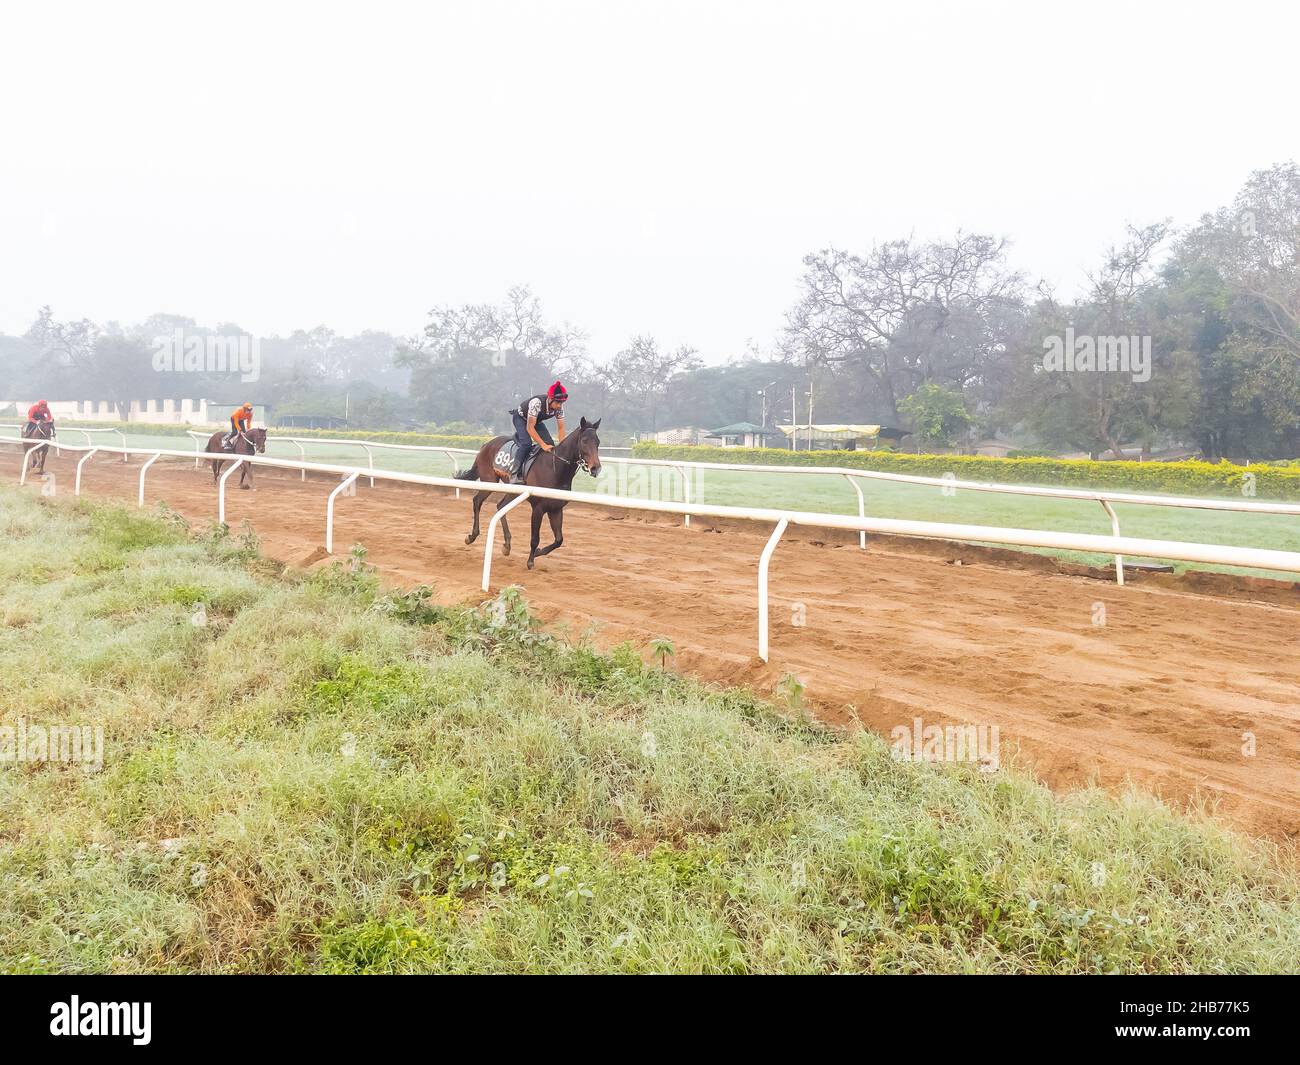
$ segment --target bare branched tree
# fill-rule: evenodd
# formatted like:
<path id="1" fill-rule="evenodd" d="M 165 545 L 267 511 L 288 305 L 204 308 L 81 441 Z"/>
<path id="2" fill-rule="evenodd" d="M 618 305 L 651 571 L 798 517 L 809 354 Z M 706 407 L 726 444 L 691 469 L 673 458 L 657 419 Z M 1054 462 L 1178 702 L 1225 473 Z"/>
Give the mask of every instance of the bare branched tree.
<path id="1" fill-rule="evenodd" d="M 1006 348 L 997 320 L 1009 308 L 1019 306 L 1023 277 L 1005 266 L 1005 242 L 988 236 L 958 233 L 954 240 L 915 244 L 911 239 L 887 242 L 860 256 L 832 248 L 805 257 L 801 298 L 787 315 L 784 351 L 808 364 L 853 364 L 874 395 L 869 398 L 882 416 L 897 419 L 898 401 L 926 381 L 962 388 L 982 376 L 988 363 Z"/>

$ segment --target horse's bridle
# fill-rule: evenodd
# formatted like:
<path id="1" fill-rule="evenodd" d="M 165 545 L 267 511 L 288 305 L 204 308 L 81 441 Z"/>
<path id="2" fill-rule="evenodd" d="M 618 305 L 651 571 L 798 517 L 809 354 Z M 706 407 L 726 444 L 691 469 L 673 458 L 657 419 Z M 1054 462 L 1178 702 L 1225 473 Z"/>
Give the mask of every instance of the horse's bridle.
<path id="1" fill-rule="evenodd" d="M 554 448 L 560 445 L 555 445 L 549 453 L 559 461 L 563 461 L 571 465 L 576 465 L 578 469 L 584 472 L 591 473 L 590 468 L 585 458 L 580 451 L 577 459 L 573 460 L 563 456 L 557 455 Z"/>
<path id="2" fill-rule="evenodd" d="M 585 458 L 580 454 L 577 460 L 573 460 L 559 455 L 553 449 L 550 453 L 554 458 L 572 465 L 576 465 L 579 470 L 590 473 L 590 468 Z"/>
<path id="3" fill-rule="evenodd" d="M 247 435 L 244 430 L 238 430 L 238 437 L 248 443 L 256 455 L 257 452 L 257 443 Z"/>

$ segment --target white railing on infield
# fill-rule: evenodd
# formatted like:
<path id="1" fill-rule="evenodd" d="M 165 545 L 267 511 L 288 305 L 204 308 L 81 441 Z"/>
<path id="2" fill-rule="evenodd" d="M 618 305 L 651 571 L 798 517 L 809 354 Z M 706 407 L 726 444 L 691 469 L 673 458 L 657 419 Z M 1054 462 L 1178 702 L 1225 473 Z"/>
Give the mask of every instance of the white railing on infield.
<path id="1" fill-rule="evenodd" d="M 865 470 L 853 467 L 752 464 L 734 464 L 605 455 L 602 450 L 603 461 L 615 464 L 670 468 L 678 473 L 682 482 L 682 503 L 691 504 L 689 470 L 706 470 L 831 477 L 843 477 L 855 491 L 860 519 L 866 516 L 865 497 L 860 482 L 876 481 L 931 486 L 955 495 L 959 491 L 966 491 L 1093 502 L 1101 506 L 1110 521 L 1113 535 L 1122 535 L 1119 517 L 1114 509 L 1115 504 L 1300 516 L 1300 503 L 1267 502 L 1244 498 L 1239 500 L 1142 494 L 1086 489 L 1072 489 L 958 480 L 954 477 L 936 477 Z M 475 449 L 384 443 L 346 439 L 296 438 L 275 436 L 267 438 L 295 443 L 305 461 L 302 443 L 349 444 L 366 448 L 373 488 L 373 447 L 412 451 L 439 451 L 449 458 L 455 473 L 456 461 L 453 455 L 475 455 Z M 1117 584 L 1124 584 L 1123 557 L 1115 556 Z M 866 549 L 866 532 L 859 532 L 859 548 Z M 691 514 L 688 510 L 684 515 L 684 523 L 689 526 Z"/>
<path id="2" fill-rule="evenodd" d="M 104 434 L 113 433 L 117 435 L 121 442 L 123 448 L 127 447 L 126 437 L 122 430 L 112 427 L 97 428 L 63 424 L 59 426 L 57 431 L 68 432 L 75 432 L 81 434 L 84 443 L 89 445 L 91 438 L 91 434 Z M 14 431 L 16 440 L 22 440 L 22 431 L 27 422 L 17 424 L 7 423 L 0 423 L 0 429 Z M 62 450 L 56 438 L 54 442 L 56 455 Z M 123 455 L 123 462 L 127 461 L 127 456 Z M 0 436 L 0 441 L 8 439 Z"/>
<path id="3" fill-rule="evenodd" d="M 1054 532 L 950 523 L 862 517 L 786 510 L 684 503 L 616 497 L 603 494 L 498 483 L 489 488 L 493 492 L 559 500 L 598 507 L 769 522 L 775 526 L 758 562 L 758 656 L 768 660 L 768 567 L 778 541 L 789 525 L 879 533 L 910 537 L 1131 556 L 1258 569 L 1300 574 L 1300 552 L 1077 533 Z M 386 481 L 452 489 L 468 486 L 466 482 L 444 477 L 272 458 L 264 456 L 225 456 L 230 465 L 217 486 L 217 520 L 225 522 L 226 481 L 242 463 L 342 477 L 343 483 L 332 490 L 327 501 L 325 542 L 332 549 L 335 502 L 341 490 L 363 475 Z M 81 493 L 81 468 L 97 452 L 148 457 L 139 475 L 138 505 L 144 506 L 146 473 L 159 457 L 191 458 L 191 452 L 182 450 L 65 446 L 65 450 L 84 453 L 78 463 L 76 494 Z M 26 484 L 29 451 L 50 446 L 50 442 L 0 439 L 0 443 L 23 445 L 20 485 Z M 485 548 L 482 588 L 489 591 L 492 538 L 489 534 Z M 504 508 L 494 516 L 493 523 L 504 514 Z"/>
<path id="4" fill-rule="evenodd" d="M 1185 497 L 958 480 L 954 477 L 935 477 L 864 470 L 852 467 L 752 464 L 735 464 L 603 455 L 605 461 L 612 464 L 669 468 L 681 477 L 681 502 L 692 503 L 689 470 L 842 477 L 855 491 L 860 519 L 866 516 L 865 498 L 861 482 L 878 481 L 932 486 L 952 494 L 963 491 L 1087 501 L 1101 505 L 1110 522 L 1113 535 L 1122 535 L 1122 528 L 1113 504 L 1135 505 L 1300 516 L 1300 503 Z M 371 488 L 375 480 L 374 449 L 443 455 L 456 473 L 458 455 L 474 456 L 475 449 L 446 446 L 404 444 L 344 438 L 306 438 L 276 435 L 268 437 L 268 446 L 274 442 L 291 443 L 298 449 L 300 461 L 306 461 L 305 444 L 360 447 L 365 451 Z M 203 444 L 211 435 L 211 431 L 186 430 L 194 442 L 196 468 L 203 460 Z M 1117 583 L 1124 584 L 1123 557 L 1115 557 Z M 80 432 L 122 432 L 115 429 L 76 429 Z M 859 532 L 859 548 L 866 549 L 866 532 Z M 689 526 L 691 511 L 683 511 L 684 524 Z"/>

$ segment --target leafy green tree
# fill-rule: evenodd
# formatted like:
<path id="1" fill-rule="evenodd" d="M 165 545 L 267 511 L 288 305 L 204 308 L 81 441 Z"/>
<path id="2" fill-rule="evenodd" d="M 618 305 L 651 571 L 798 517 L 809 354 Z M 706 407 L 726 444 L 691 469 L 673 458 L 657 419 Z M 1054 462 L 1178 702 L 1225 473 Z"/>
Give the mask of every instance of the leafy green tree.
<path id="1" fill-rule="evenodd" d="M 960 394 L 941 387 L 933 382 L 926 382 L 919 386 L 915 392 L 901 400 L 898 405 L 899 411 L 912 422 L 913 431 L 930 443 L 944 447 L 952 446 L 957 436 L 967 431 L 972 421 Z"/>

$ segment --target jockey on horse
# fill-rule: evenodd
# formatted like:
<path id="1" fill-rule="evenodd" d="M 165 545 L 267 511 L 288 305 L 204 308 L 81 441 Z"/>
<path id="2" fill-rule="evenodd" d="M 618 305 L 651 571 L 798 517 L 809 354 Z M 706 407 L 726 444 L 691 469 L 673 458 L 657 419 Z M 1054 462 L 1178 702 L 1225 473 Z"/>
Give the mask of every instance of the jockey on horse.
<path id="1" fill-rule="evenodd" d="M 43 437 L 53 435 L 53 417 L 46 400 L 42 399 L 30 407 L 27 415 L 28 421 L 22 435 L 29 438 L 39 436 Z M 41 429 L 47 424 L 50 430 L 48 434 Z"/>
<path id="2" fill-rule="evenodd" d="M 514 437 L 496 436 L 481 447 L 471 467 L 456 474 L 457 479 L 495 485 L 504 480 L 537 488 L 571 491 L 574 477 L 581 470 L 598 477 L 601 467 L 598 432 L 600 420 L 589 422 L 584 417 L 575 433 L 566 435 L 562 410 L 568 394 L 558 380 L 544 393 L 528 398 L 510 411 L 515 429 Z M 531 541 L 527 567 L 532 570 L 535 559 L 556 550 L 563 542 L 563 511 L 567 500 L 536 497 L 529 500 L 531 507 Z M 480 509 L 492 490 L 486 487 L 473 497 L 473 526 L 465 541 L 472 544 L 480 533 Z M 547 547 L 539 547 L 541 519 L 548 518 L 555 540 Z M 510 555 L 511 536 L 507 521 L 502 514 L 503 554 Z M 555 417 L 560 443 L 554 442 L 543 422 Z M 530 467 L 527 456 L 536 448 L 542 452 Z M 498 511 L 512 501 L 508 493 L 498 502 Z M 513 460 L 507 464 L 504 451 L 513 446 Z"/>
<path id="3" fill-rule="evenodd" d="M 29 408 L 27 423 L 21 434 L 24 439 L 53 439 L 55 435 L 54 420 L 47 401 L 43 399 L 38 401 Z M 31 451 L 30 467 L 43 474 L 48 447 Z"/>
<path id="4" fill-rule="evenodd" d="M 251 428 L 254 407 L 252 403 L 246 402 L 230 414 L 230 429 L 222 439 L 222 449 L 228 451 L 233 450 L 232 443 L 237 437 L 245 436 Z"/>
<path id="5" fill-rule="evenodd" d="M 514 427 L 515 456 L 511 472 L 510 484 L 522 484 L 525 464 L 534 450 L 551 451 L 555 444 L 545 424 L 547 420 L 554 418 L 560 441 L 566 436 L 563 407 L 568 398 L 567 391 L 558 379 L 545 394 L 539 394 L 528 398 L 510 410 Z"/>
<path id="6" fill-rule="evenodd" d="M 248 456 L 265 453 L 266 443 L 266 429 L 252 429 L 253 403 L 245 403 L 230 414 L 230 431 L 224 433 L 219 431 L 212 434 L 205 449 L 207 453 L 232 454 Z M 253 479 L 251 465 L 244 462 L 240 473 L 239 486 L 242 490 L 251 488 Z M 214 484 L 218 479 L 224 460 L 218 459 L 212 461 Z"/>

